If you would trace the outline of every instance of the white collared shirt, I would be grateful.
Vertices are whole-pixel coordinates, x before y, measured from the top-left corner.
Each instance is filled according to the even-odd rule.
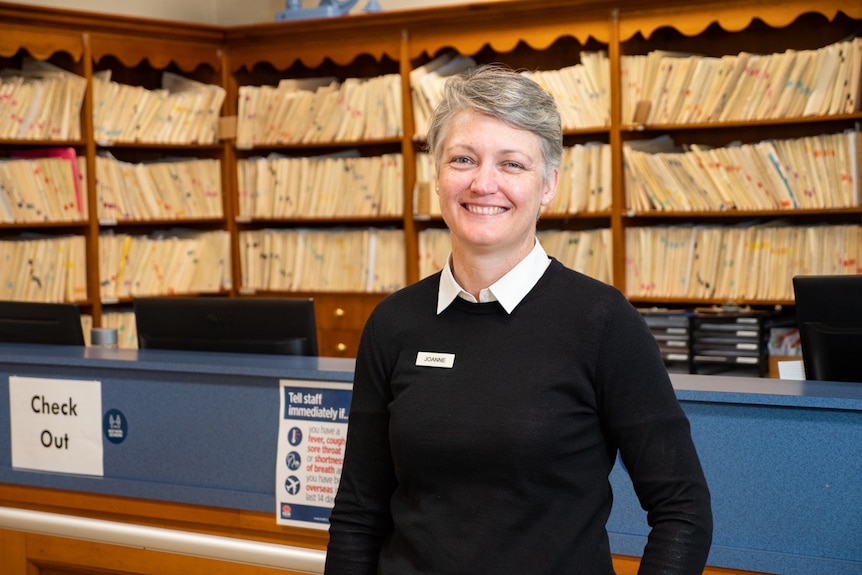
[[[511,313],[514,309],[539,280],[549,266],[551,261],[540,243],[536,241],[534,247],[528,255],[521,260],[518,264],[492,285],[481,290],[478,302],[475,297],[460,286],[453,276],[451,268],[451,252],[442,271],[438,294],[437,313],[439,314],[449,306],[456,297],[460,297],[474,303],[482,303],[496,301],[500,303],[507,313]]]

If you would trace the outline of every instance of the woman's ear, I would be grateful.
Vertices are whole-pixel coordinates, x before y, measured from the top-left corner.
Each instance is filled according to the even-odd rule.
[[[543,196],[541,202],[544,207],[552,201],[556,194],[559,180],[559,169],[556,167],[546,180],[544,184]]]

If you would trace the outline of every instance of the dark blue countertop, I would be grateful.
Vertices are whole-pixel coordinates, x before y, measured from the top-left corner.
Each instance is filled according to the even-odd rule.
[[[33,364],[104,369],[119,369],[133,371],[149,371],[271,377],[279,377],[289,370],[291,377],[335,381],[351,381],[354,365],[353,359],[273,355],[237,354],[218,352],[189,352],[158,350],[132,350],[70,346],[45,346],[30,344],[0,344],[0,365]]]

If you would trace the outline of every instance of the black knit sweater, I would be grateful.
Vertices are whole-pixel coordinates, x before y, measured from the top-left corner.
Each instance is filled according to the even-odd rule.
[[[652,528],[641,566],[641,574],[700,574],[710,547],[712,524],[708,489],[690,435],[689,424],[678,403],[652,337],[640,316],[618,291],[553,262],[540,280],[510,315],[497,303],[473,304],[458,298],[443,312],[435,315],[439,273],[388,296],[373,312],[365,328],[358,353],[344,467],[333,513],[325,575],[497,574],[613,574],[606,525],[613,497],[608,478],[619,450]],[[426,352],[454,356],[450,367],[417,366],[417,355]]]

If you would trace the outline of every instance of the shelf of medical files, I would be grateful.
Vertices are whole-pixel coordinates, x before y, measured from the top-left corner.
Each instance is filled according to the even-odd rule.
[[[729,146],[755,144],[781,139],[796,139],[834,134],[845,134],[849,138],[855,134],[857,156],[860,129],[862,131],[862,111],[853,113],[828,116],[814,116],[761,120],[659,125],[627,124],[620,127],[620,137],[624,148],[628,143],[669,137],[675,146],[675,152],[688,152],[695,144],[707,149]],[[838,214],[862,214],[862,203],[850,206],[836,206],[817,208],[788,206],[782,209],[760,210],[737,209],[731,208],[714,211],[659,209],[639,210],[631,207],[624,190],[623,197],[622,216],[628,224],[637,219],[679,219],[711,217],[729,219],[747,217],[782,217],[811,216],[815,218]],[[862,166],[857,161],[855,178],[857,187],[862,179]],[[848,153],[853,153],[853,144],[848,144]]]
[[[27,214],[11,212],[11,221],[0,221],[0,240],[17,246],[15,250],[26,242],[34,246],[46,240],[54,250],[64,244],[63,250],[72,247],[65,242],[70,241],[76,244],[75,254],[81,254],[83,261],[77,271],[88,270],[86,252],[91,241],[91,221],[87,203],[86,178],[79,177],[74,190],[78,211],[69,217],[67,209],[76,210],[71,204],[48,206],[53,202],[46,195],[56,190],[43,189],[44,196],[30,196],[37,191],[28,185],[17,186],[18,198],[35,209],[48,211]],[[89,318],[95,307],[88,278],[72,272],[72,265],[61,265],[51,271],[42,266],[40,271],[54,277],[34,276],[28,278],[39,290],[28,289],[26,294],[22,294],[19,283],[8,274],[10,263],[7,252],[3,257],[6,267],[0,266],[0,276],[5,278],[1,298],[28,301],[59,301],[77,304]],[[0,155],[3,161],[15,159],[51,159],[55,154],[71,161],[73,179],[86,154],[86,142],[79,138],[2,138],[0,142]],[[48,284],[54,284],[61,275],[65,277],[63,294],[46,292]],[[55,53],[42,55],[52,64],[60,63],[72,53]],[[35,57],[28,47],[22,47],[15,57]],[[81,62],[65,62],[64,66],[77,69]],[[35,255],[37,247],[30,251],[30,257]],[[14,200],[13,195],[5,198],[6,202]],[[35,168],[33,174],[37,174],[43,168]],[[66,251],[67,257],[71,258],[73,251]],[[59,201],[68,200],[67,196]],[[0,206],[0,215],[4,211]]]
[[[207,234],[223,234],[225,250],[221,259],[226,261],[227,268],[218,284],[202,290],[192,289],[121,290],[117,293],[106,293],[104,285],[111,272],[101,269],[101,258],[96,264],[99,277],[100,301],[105,312],[129,313],[134,297],[179,295],[186,296],[230,296],[233,282],[230,260],[230,222],[225,215],[230,213],[225,183],[228,173],[224,160],[225,145],[221,143],[205,144],[166,144],[143,142],[100,142],[97,146],[97,154],[109,154],[119,161],[138,164],[204,160],[217,162],[216,172],[210,175],[211,183],[217,187],[218,198],[203,208],[205,194],[212,194],[213,190],[205,191],[202,187],[195,190],[197,207],[187,211],[181,206],[164,206],[166,190],[155,189],[157,197],[151,198],[156,214],[130,211],[124,213],[102,206],[97,184],[95,201],[98,220],[99,254],[103,253],[114,236],[134,241],[182,239]],[[165,262],[163,269],[170,269],[169,263]],[[118,263],[118,269],[123,269],[124,264]]]
[[[624,189],[620,220],[623,238],[631,229],[652,227],[683,228],[709,227],[726,228],[765,225],[786,225],[814,229],[824,226],[858,226],[862,221],[862,204],[821,207],[798,207],[789,205],[779,209],[727,209],[708,211],[697,209],[636,209],[631,207],[634,200],[627,198],[629,192]],[[859,129],[862,112],[830,116],[815,116],[769,120],[722,122],[705,124],[657,125],[630,124],[620,127],[623,147],[629,141],[653,138],[665,135],[671,135],[682,151],[690,144],[705,144],[708,148],[738,143],[755,143],[779,137],[816,136],[825,133],[838,133],[849,130],[848,139],[853,137],[859,143]],[[644,295],[627,285],[625,290],[631,301],[640,304],[673,305],[723,305],[730,299],[733,303],[761,307],[793,305],[792,297],[716,297],[702,298],[680,295]],[[862,175],[862,169],[856,162],[856,173],[850,175],[858,192]],[[626,261],[634,257],[627,242],[623,248]]]

